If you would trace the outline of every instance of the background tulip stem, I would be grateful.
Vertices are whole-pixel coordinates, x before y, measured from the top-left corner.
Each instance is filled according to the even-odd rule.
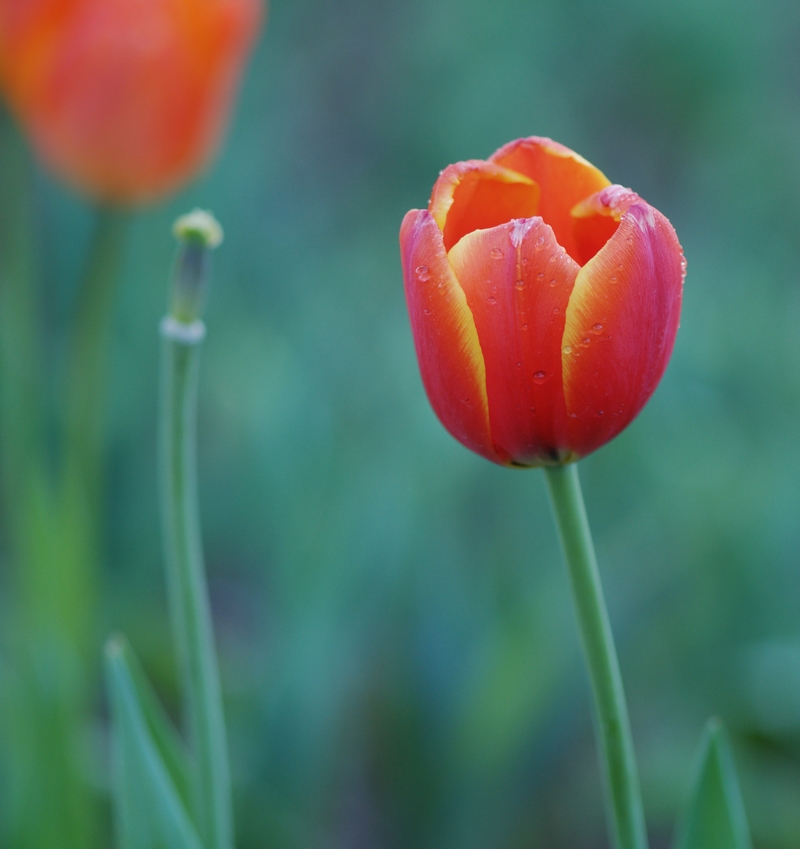
[[[97,636],[94,631],[97,625],[95,607],[104,520],[103,497],[104,460],[106,445],[104,430],[107,401],[109,346],[117,288],[128,229],[129,213],[101,205],[96,211],[95,223],[84,272],[78,288],[68,339],[60,472],[58,479],[54,534],[54,556],[47,558],[54,575],[44,582],[55,588],[54,596],[67,631],[84,662],[94,658]]]
[[[200,303],[208,272],[208,246],[192,242],[181,246],[174,277],[172,311],[161,324],[164,340],[161,427],[163,527],[172,618],[177,644],[190,749],[194,757],[193,815],[204,849],[232,849],[233,841],[230,782],[220,683],[203,558],[196,473],[196,415],[199,354],[205,326],[179,296],[188,290],[200,293],[196,304]]]
[[[102,455],[104,448],[103,429],[105,408],[108,344],[117,289],[116,284],[119,274],[129,221],[129,214],[112,207],[102,206],[97,208],[95,226],[84,276],[79,289],[70,344],[67,380],[65,462],[68,473],[79,474],[92,508],[100,498]]]
[[[545,473],[562,547],[569,572],[574,602],[593,691],[601,757],[606,777],[613,844],[619,849],[646,849],[647,837],[631,732],[620,672],[583,499],[576,464],[546,468]]]

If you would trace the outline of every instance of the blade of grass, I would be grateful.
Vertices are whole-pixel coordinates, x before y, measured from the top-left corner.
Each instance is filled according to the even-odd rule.
[[[171,774],[156,743],[134,682],[137,673],[132,671],[124,643],[115,637],[107,643],[105,655],[106,671],[112,709],[112,737],[114,757],[115,798],[119,846],[124,849],[203,849]],[[168,732],[161,742],[172,736]]]
[[[712,717],[705,727],[699,748],[691,794],[680,824],[674,849],[753,849],[742,797],[731,750],[722,722]]]
[[[125,638],[119,634],[113,639],[121,654],[129,675],[144,720],[153,742],[184,804],[188,807],[190,803],[190,768],[188,750],[151,685],[138,659]]]

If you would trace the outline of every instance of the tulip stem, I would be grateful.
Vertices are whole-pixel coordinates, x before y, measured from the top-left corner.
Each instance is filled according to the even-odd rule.
[[[195,761],[193,796],[194,818],[204,849],[233,849],[231,790],[221,691],[201,540],[196,465],[196,418],[199,353],[205,329],[197,314],[180,310],[180,293],[204,288],[208,274],[208,246],[190,241],[181,246],[174,276],[172,309],[160,326],[164,340],[161,427],[161,448],[163,527],[172,620],[176,638],[190,749]]]
[[[103,518],[104,427],[107,395],[108,350],[119,274],[122,263],[129,221],[128,213],[106,206],[97,209],[86,265],[78,290],[68,342],[63,407],[61,456],[55,536],[58,540],[57,555],[48,568],[55,570],[55,575],[44,581],[54,589],[53,596],[68,631],[83,657],[91,650],[93,633]]]
[[[116,296],[116,281],[118,277],[128,228],[129,215],[112,207],[102,206],[97,209],[95,227],[84,277],[78,293],[68,368],[65,431],[66,441],[64,462],[68,472],[79,476],[91,509],[96,508],[101,497],[101,456],[104,442],[102,433],[105,405],[108,339],[111,331],[111,319]]]
[[[605,773],[610,825],[614,845],[619,849],[647,849],[647,836],[632,737],[619,666],[602,589],[594,548],[583,499],[576,464],[546,468],[546,478],[564,556],[568,567],[574,603],[593,692],[600,754]]]

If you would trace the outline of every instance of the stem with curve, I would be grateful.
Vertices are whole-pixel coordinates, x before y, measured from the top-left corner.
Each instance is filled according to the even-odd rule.
[[[605,774],[611,832],[614,846],[618,849],[647,849],[647,836],[631,731],[620,671],[599,575],[592,539],[584,504],[576,464],[546,468],[545,473],[560,539],[569,574],[575,608],[594,697],[595,714],[601,759]]]
[[[222,240],[219,225],[208,214],[197,211],[178,220],[175,231],[180,244],[174,275],[170,312],[160,325],[164,343],[161,425],[163,528],[172,618],[177,645],[190,748],[194,757],[193,817],[205,849],[233,849],[230,778],[219,674],[213,634],[200,531],[196,465],[196,417],[199,352],[205,329],[200,313],[210,271],[210,250]]]

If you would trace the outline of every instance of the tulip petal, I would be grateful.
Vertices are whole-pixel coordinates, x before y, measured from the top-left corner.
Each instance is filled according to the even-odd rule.
[[[563,367],[564,391],[570,427],[570,443],[579,457],[587,454],[614,437],[638,414],[655,389],[667,365],[678,329],[685,261],[675,231],[665,217],[631,191],[613,185],[581,203],[575,210],[578,234],[583,233],[589,241],[611,221],[617,226],[610,239],[579,272],[568,306],[563,341]]]
[[[516,220],[490,229],[474,231],[463,237],[449,253],[450,264],[463,289],[477,328],[486,368],[486,383],[492,439],[520,465],[538,465],[563,461],[569,458],[567,419],[562,387],[561,341],[563,334],[566,309],[579,268],[559,245],[551,228],[538,217]]]
[[[411,210],[405,217],[401,227],[400,242],[407,302],[422,379],[431,405],[444,426],[453,436],[475,452],[497,463],[506,464],[509,458],[497,450],[492,441],[489,420],[484,361],[474,321],[463,291],[451,269],[443,244],[442,233],[432,215],[426,210]]]
[[[471,160],[450,165],[441,174],[434,187],[429,204],[430,211],[443,233],[445,249],[449,251],[464,235],[475,230],[493,227],[516,218],[526,218],[537,214],[540,194],[539,186],[527,176],[482,160]]]
[[[610,185],[610,181],[597,168],[568,148],[548,138],[532,137],[514,141],[502,147],[490,157],[489,161],[525,175],[536,182],[542,190],[538,213],[552,228],[558,242],[574,260],[581,262],[573,232],[573,222],[571,211],[575,205],[587,197]]]

